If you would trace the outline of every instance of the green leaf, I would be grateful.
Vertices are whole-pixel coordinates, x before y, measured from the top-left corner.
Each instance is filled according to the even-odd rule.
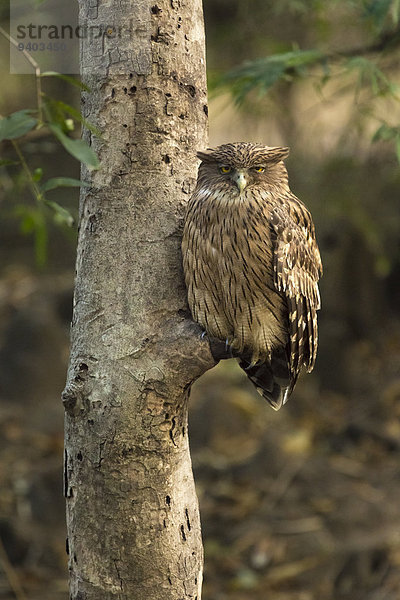
[[[400,0],[394,0],[392,6],[391,11],[391,15],[393,23],[396,27],[398,26],[400,15]]]
[[[43,175],[43,169],[41,168],[36,168],[33,173],[32,176],[33,181],[38,182],[40,181]]]
[[[391,10],[392,0],[369,0],[365,5],[365,16],[373,21],[376,27],[380,30],[384,25],[386,19]]]
[[[25,108],[24,110],[18,111],[0,120],[0,141],[14,139],[22,136],[35,127],[37,123],[37,119],[33,118],[30,113],[34,111]]]
[[[19,161],[17,161],[6,159],[0,159],[0,167],[7,166],[16,165],[20,164]]]
[[[56,77],[65,81],[85,91],[89,92],[91,91],[89,87],[79,80],[78,80],[73,77],[53,71],[49,71],[41,73],[41,77]]]
[[[396,152],[398,161],[400,164],[400,135],[398,135],[396,139]]]
[[[379,140],[388,141],[394,139],[395,137],[399,135],[398,129],[390,126],[384,122],[377,130],[373,136],[372,141],[372,142],[381,141]]]
[[[35,220],[31,214],[27,213],[22,217],[20,225],[20,229],[21,233],[26,234],[28,234],[35,230]]]
[[[80,111],[73,107],[62,101],[56,100],[52,100],[52,104],[70,115],[77,121],[81,123],[88,129],[96,135],[96,136],[101,137],[101,131],[84,118],[80,112]]]
[[[60,126],[50,122],[48,125],[50,129],[68,152],[78,160],[82,162],[90,169],[98,169],[100,166],[99,160],[96,154],[88,144],[83,139],[73,139],[64,134]]]
[[[365,57],[357,56],[358,57],[353,57],[347,60],[345,67],[349,70],[358,70],[359,74],[357,87],[360,88],[363,86],[370,85],[375,96],[376,95],[391,95],[394,97],[396,92],[396,88],[374,62]]]
[[[39,267],[43,267],[46,263],[47,259],[48,235],[47,227],[44,216],[38,213],[38,217],[35,224],[34,235],[35,253],[36,261]]]
[[[41,192],[47,192],[54,189],[61,187],[91,187],[90,183],[75,179],[66,177],[55,177],[57,178],[52,178],[45,182],[41,187]]]
[[[65,120],[65,128],[69,131],[74,131],[75,127],[74,120],[70,118],[66,119]]]
[[[31,208],[21,205],[15,208],[15,215],[21,218],[20,229],[23,234],[33,234],[34,238],[35,256],[37,265],[41,267],[45,265],[47,258],[47,251],[48,235],[45,217],[43,211],[39,208]]]
[[[248,93],[256,87],[260,88],[261,93],[265,93],[270,88],[277,82],[282,79],[290,80],[297,76],[305,75],[308,67],[324,61],[325,55],[318,50],[294,50],[294,51],[273,55],[268,57],[246,62],[242,65],[230,71],[222,78],[221,83],[225,85],[230,85],[232,93],[238,102],[241,102]]]
[[[65,224],[70,227],[74,224],[74,219],[68,210],[63,207],[57,203],[46,199],[45,203],[54,211],[54,215],[55,221],[59,224]]]

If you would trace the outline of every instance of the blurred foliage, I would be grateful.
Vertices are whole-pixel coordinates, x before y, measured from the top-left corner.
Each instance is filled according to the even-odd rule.
[[[400,0],[282,0],[278,3],[264,0],[204,0],[207,30],[209,91],[211,96],[227,92],[242,111],[260,116],[266,111],[274,111],[281,123],[285,144],[295,146],[297,116],[292,101],[294,95],[303,93],[301,85],[308,84],[317,91],[321,104],[337,102],[340,95],[346,96],[353,105],[339,140],[337,155],[342,156],[346,139],[363,129],[376,146],[378,155],[391,147],[400,162],[399,87],[397,72],[400,44]],[[45,130],[75,158],[96,169],[100,165],[87,143],[78,139],[83,125],[97,136],[99,131],[84,119],[77,107],[41,91],[43,78],[59,78],[71,84],[82,86],[75,78],[55,73],[41,73],[36,82],[37,107],[33,109],[22,108],[0,122],[0,138],[11,140],[0,160],[0,181],[5,180],[6,196],[14,198],[13,215],[20,220],[22,232],[34,234],[37,262],[44,263],[46,251],[46,215],[51,215],[57,223],[71,226],[73,220],[69,211],[46,195],[57,187],[78,185],[78,180],[60,172],[50,181],[43,181],[44,173],[43,165],[32,167],[22,154],[19,146]],[[355,207],[353,198],[345,207],[340,199],[333,201],[333,210],[347,212],[347,218],[362,235],[363,242],[372,252],[376,275],[386,276],[397,262],[396,249],[378,220],[362,202]],[[36,202],[20,199],[23,188],[28,188]],[[382,111],[383,100],[392,101],[395,110]],[[393,228],[393,235],[400,234],[400,224]],[[319,207],[315,207],[317,220]],[[389,206],[388,213],[395,213]]]
[[[205,0],[208,47],[209,87],[212,98],[224,94],[230,97],[242,114],[253,113],[259,121],[276,113],[284,144],[292,146],[295,157],[294,179],[306,182],[304,198],[311,208],[317,224],[317,232],[328,240],[337,237],[339,228],[364,248],[364,257],[370,257],[372,268],[371,276],[383,279],[399,268],[400,217],[398,211],[398,164],[400,159],[400,84],[398,69],[400,54],[400,2],[396,0],[285,0],[278,3],[247,0],[229,2],[221,0],[215,4]],[[317,140],[300,124],[303,118],[300,99],[314,94],[320,106],[335,112],[331,108],[337,105],[336,146],[331,142],[328,151],[321,155]],[[344,268],[353,262],[354,256],[339,257],[336,252],[334,260]],[[336,128],[332,121],[318,132],[319,137]],[[316,105],[307,114],[306,123],[312,123],[318,109]],[[335,178],[329,177],[329,187],[323,183],[328,171],[337,173]],[[370,177],[374,179],[369,187],[364,184]],[[328,243],[327,254],[332,250]]]
[[[277,83],[294,83],[300,78],[314,79],[314,85],[321,91],[332,78],[339,79],[347,93],[346,83],[352,86],[356,101],[363,90],[369,92],[369,117],[376,97],[388,96],[399,102],[399,83],[390,77],[397,72],[395,59],[399,57],[400,39],[399,19],[400,15],[400,4],[398,0],[331,1],[325,2],[303,2],[296,0],[279,3],[279,9],[272,10],[268,2],[264,6],[264,11],[283,14],[289,13],[289,18],[299,14],[313,17],[305,32],[287,42],[287,51],[279,51],[282,44],[281,28],[277,40],[273,34],[265,49],[267,56],[248,60],[237,66],[214,73],[210,80],[211,93],[229,90],[236,103],[242,104],[250,92],[257,90],[260,96],[266,94]],[[346,39],[337,44],[335,25],[338,29],[348,19],[358,23],[360,41],[352,47]],[[394,140],[397,153],[400,141],[398,128],[384,122],[376,132],[374,139]],[[301,45],[312,46],[306,49],[300,49]]]
[[[47,220],[50,216],[55,224],[70,227],[74,224],[74,219],[70,211],[48,196],[48,192],[61,187],[77,187],[90,185],[77,179],[61,175],[43,181],[44,167],[32,167],[22,151],[22,146],[33,136],[49,133],[56,139],[71,156],[91,169],[98,169],[100,165],[97,156],[85,140],[80,139],[80,126],[83,125],[95,134],[100,135],[97,129],[86,120],[76,108],[45,93],[42,88],[42,78],[59,78],[71,85],[88,91],[87,87],[75,78],[54,72],[41,72],[36,62],[24,51],[28,59],[35,67],[36,91],[37,106],[16,111],[6,116],[0,115],[0,143],[9,142],[8,146],[4,146],[0,160],[0,182],[9,195],[16,198],[11,211],[13,217],[19,219],[21,233],[33,235],[34,239],[36,262],[40,267],[46,263],[48,239]],[[21,194],[25,188],[29,189],[34,202],[21,201]],[[1,27],[0,33],[12,43],[15,43]],[[70,133],[76,131],[79,137],[71,137]]]

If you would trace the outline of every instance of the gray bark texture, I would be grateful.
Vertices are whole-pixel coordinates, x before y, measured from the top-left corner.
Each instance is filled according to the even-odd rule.
[[[195,184],[197,162],[195,150],[206,147],[207,115],[203,18],[201,0],[122,0],[110,3],[81,0],[80,22],[88,26],[111,24],[100,40],[87,38],[81,41],[82,75],[91,92],[83,93],[83,114],[102,131],[102,139],[85,136],[99,154],[103,168],[91,173],[84,169],[83,176],[93,187],[82,190],[70,364],[63,399],[66,414],[65,463],[70,591],[71,600],[177,600],[201,598],[203,556],[198,506],[192,473],[187,426],[187,403],[191,383],[214,364],[206,342],[200,340],[198,327],[190,320],[181,265],[180,242],[185,205]]]

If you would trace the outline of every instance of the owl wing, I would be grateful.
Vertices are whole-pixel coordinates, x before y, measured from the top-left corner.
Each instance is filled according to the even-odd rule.
[[[226,340],[229,330],[224,305],[222,301],[222,294],[220,274],[218,264],[219,251],[212,243],[210,229],[210,216],[212,212],[204,202],[210,194],[207,195],[196,189],[189,202],[184,225],[182,243],[183,265],[186,285],[188,292],[188,301],[193,317],[207,332],[210,337]]]
[[[315,363],[318,343],[317,317],[316,312],[320,307],[320,298],[318,286],[318,281],[322,271],[322,264],[315,236],[315,231],[311,216],[304,206],[294,195],[286,199],[280,204],[274,207],[271,215],[272,235],[274,247],[274,279],[275,287],[286,296],[288,309],[289,331],[290,367],[293,378],[293,387],[302,366],[306,366],[308,372],[312,371]]]

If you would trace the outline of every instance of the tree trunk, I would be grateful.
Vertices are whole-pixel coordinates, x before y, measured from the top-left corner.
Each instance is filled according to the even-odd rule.
[[[81,24],[95,26],[112,24],[100,39],[82,39],[82,77],[91,90],[83,94],[84,115],[101,129],[103,138],[91,140],[101,159],[102,169],[91,174],[84,170],[83,178],[93,186],[82,190],[70,366],[63,398],[66,411],[65,466],[70,584],[70,599],[77,600],[127,599],[132,600],[200,600],[203,562],[199,514],[192,473],[187,430],[187,402],[191,382],[214,364],[206,342],[200,341],[199,330],[189,317],[182,273],[180,250],[181,226],[186,201],[196,182],[196,149],[205,147],[207,114],[203,24],[201,0],[135,0],[95,4],[90,0],[81,0]]]

